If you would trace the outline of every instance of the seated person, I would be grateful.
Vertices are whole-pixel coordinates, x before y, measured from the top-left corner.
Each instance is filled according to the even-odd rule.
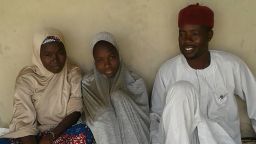
[[[249,119],[251,119],[254,130],[256,130],[256,83],[255,78],[250,70],[242,60],[235,56],[226,52],[214,50],[209,50],[209,43],[213,35],[214,17],[214,13],[210,8],[197,4],[195,5],[190,5],[181,10],[178,17],[179,35],[179,46],[181,54],[169,60],[163,64],[157,73],[153,89],[151,105],[151,112],[150,116],[151,120],[151,143],[156,144],[160,143],[171,144],[241,144],[240,124],[237,103],[235,95],[246,101]]]
[[[119,56],[118,47],[113,36],[107,32],[102,32],[97,34],[93,40],[92,45],[94,61],[94,68],[89,74],[85,75],[82,81],[82,89],[85,119],[92,131],[97,144],[147,144],[149,141],[149,115],[148,94],[143,79],[133,72],[127,69],[127,68]]]
[[[67,57],[61,33],[56,30],[49,29],[41,32],[34,36],[34,40],[32,61],[33,65],[23,68],[20,72],[16,80],[14,100],[14,108],[13,117],[10,126],[10,132],[2,136],[6,139],[1,139],[0,143],[17,144],[15,143],[34,144],[38,143],[41,144],[62,144],[83,143],[90,144],[94,143],[94,138],[89,128],[84,123],[76,123],[80,117],[82,108],[81,87],[80,83],[81,81],[81,77],[80,68],[69,61]]]

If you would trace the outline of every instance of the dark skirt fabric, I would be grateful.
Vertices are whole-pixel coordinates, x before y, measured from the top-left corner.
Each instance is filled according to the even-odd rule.
[[[93,135],[90,129],[87,125],[83,123],[79,123],[74,125],[68,129],[59,137],[55,140],[54,139],[53,144],[96,144],[95,140],[94,139]],[[21,142],[17,139],[9,139],[3,138],[1,139],[0,140],[0,144],[21,144]],[[44,132],[37,135],[38,142],[40,139],[40,137],[46,133],[48,132]]]

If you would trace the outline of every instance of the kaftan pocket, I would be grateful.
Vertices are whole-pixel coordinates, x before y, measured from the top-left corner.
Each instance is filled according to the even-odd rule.
[[[222,107],[225,106],[228,100],[228,91],[226,89],[222,88],[218,89],[218,90],[214,92],[215,100],[218,106]]]

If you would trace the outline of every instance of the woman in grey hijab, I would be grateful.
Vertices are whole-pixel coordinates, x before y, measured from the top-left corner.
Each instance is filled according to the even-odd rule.
[[[84,119],[89,125],[98,144],[147,144],[149,140],[149,111],[148,96],[143,79],[133,72],[127,69],[124,63],[120,59],[117,45],[113,36],[107,32],[102,32],[97,34],[93,40],[91,45],[93,49],[94,67],[92,71],[86,75],[84,77],[82,81],[82,90],[84,106]]]

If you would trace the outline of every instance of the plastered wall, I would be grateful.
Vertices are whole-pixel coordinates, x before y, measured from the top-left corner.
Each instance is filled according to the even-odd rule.
[[[242,58],[249,66],[255,75],[256,73],[256,40],[255,36],[256,30],[256,18],[255,11],[256,1],[252,0],[154,0],[0,0],[0,64],[1,68],[0,73],[0,127],[7,127],[11,119],[13,98],[15,79],[19,71],[23,66],[31,64],[32,41],[33,34],[41,27],[54,27],[61,30],[65,36],[66,42],[66,47],[69,57],[74,61],[80,65],[85,72],[89,70],[92,66],[92,58],[90,46],[90,41],[94,34],[100,31],[108,31],[114,34],[117,40],[122,58],[131,68],[144,77],[148,87],[148,91],[151,92],[154,77],[157,70],[164,61],[178,54],[178,45],[177,38],[178,34],[177,21],[177,14],[180,9],[189,4],[198,2],[202,4],[207,5],[213,9],[215,13],[215,18],[214,37],[210,44],[211,48],[232,52]]]

